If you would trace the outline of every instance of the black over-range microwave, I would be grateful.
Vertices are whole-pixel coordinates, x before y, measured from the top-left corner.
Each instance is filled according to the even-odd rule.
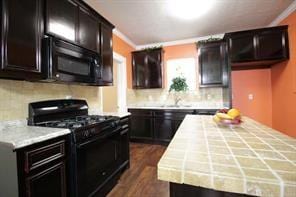
[[[64,41],[53,37],[46,37],[43,41],[43,59],[46,65],[43,65],[44,81],[52,82],[53,81],[71,83],[69,82],[77,83],[93,85],[97,85],[98,81],[101,77],[100,55],[97,53],[86,49]]]

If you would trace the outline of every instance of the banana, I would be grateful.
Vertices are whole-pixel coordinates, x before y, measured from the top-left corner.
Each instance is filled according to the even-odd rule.
[[[214,115],[213,120],[217,123],[218,123],[222,120],[216,115]]]
[[[231,120],[234,118],[228,115],[229,114],[222,113],[218,113],[216,114],[218,118],[219,117],[221,119],[226,119]]]

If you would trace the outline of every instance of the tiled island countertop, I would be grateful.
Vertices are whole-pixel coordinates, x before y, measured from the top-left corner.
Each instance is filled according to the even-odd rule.
[[[258,196],[279,196],[296,197],[296,140],[244,116],[242,125],[235,128],[223,127],[219,126],[213,121],[211,116],[187,115],[175,135],[158,164],[158,179],[174,183],[185,184],[221,191],[253,195]]]

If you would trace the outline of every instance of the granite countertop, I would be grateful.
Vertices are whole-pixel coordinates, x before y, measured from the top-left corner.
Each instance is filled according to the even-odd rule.
[[[65,135],[70,133],[70,130],[66,129],[49,128],[45,127],[29,126],[27,126],[27,121],[23,120],[18,120],[20,121],[4,121],[0,122],[0,145],[8,146],[9,147],[13,150],[17,149],[50,139]]]
[[[171,106],[167,105],[169,106],[128,106],[128,109],[177,109],[175,110],[182,109],[200,109],[211,110],[215,110],[223,108],[223,107],[219,106],[221,107],[210,107],[202,106],[204,107],[198,106]]]
[[[187,115],[175,135],[158,164],[158,179],[181,184],[187,184],[222,191],[247,194],[258,196],[291,196],[295,197],[296,191],[296,139],[290,137],[246,117],[242,117],[244,122],[239,127],[233,128],[217,126],[212,119],[212,116],[191,115]]]
[[[129,116],[132,114],[128,112],[102,112],[98,115],[105,115],[116,116],[120,118],[127,117],[125,116]]]

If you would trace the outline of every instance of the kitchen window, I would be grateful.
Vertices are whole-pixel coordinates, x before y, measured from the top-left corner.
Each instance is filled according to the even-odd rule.
[[[191,91],[197,90],[196,89],[197,85],[196,76],[196,62],[194,58],[182,58],[180,59],[176,59],[168,60],[167,63],[167,78],[166,87],[169,88],[172,83],[172,79],[176,77],[184,77],[186,80],[188,86],[188,90]]]

